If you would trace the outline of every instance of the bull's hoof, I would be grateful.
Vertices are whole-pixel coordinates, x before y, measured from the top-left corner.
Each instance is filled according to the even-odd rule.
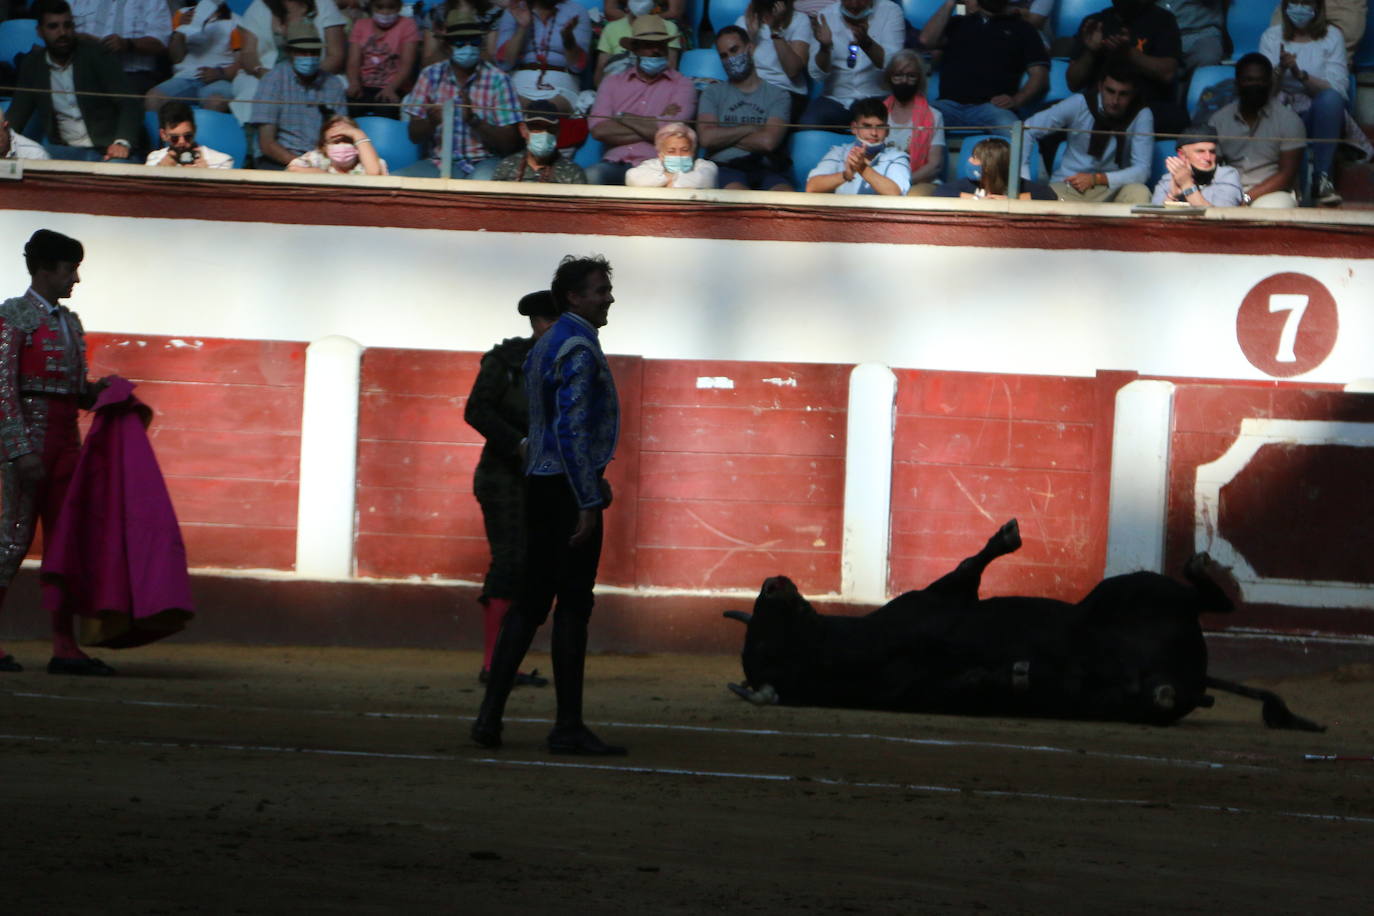
[[[728,683],[728,688],[739,697],[755,705],[777,705],[779,701],[778,694],[771,684],[766,684],[757,690],[752,689],[748,685]]]
[[[1011,553],[1019,549],[1022,545],[1018,522],[1014,517],[1001,527],[993,539],[997,546],[1005,553]]]
[[[1030,663],[1027,659],[1013,663],[1012,670],[1012,686],[1015,693],[1025,693],[1030,687]]]

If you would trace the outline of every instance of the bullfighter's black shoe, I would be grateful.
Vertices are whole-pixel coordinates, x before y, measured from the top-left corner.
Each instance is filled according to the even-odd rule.
[[[471,740],[480,747],[488,749],[499,749],[502,745],[501,733],[503,729],[499,723],[492,723],[480,714],[473,724],[470,733]]]
[[[87,676],[112,676],[116,674],[115,670],[97,658],[65,658],[51,657],[47,667],[47,673],[52,674]]]
[[[548,686],[550,680],[540,675],[538,669],[533,669],[529,672],[517,672],[514,683],[516,687],[524,686],[540,688]],[[479,673],[479,683],[486,685],[490,679],[490,670],[483,668]]]
[[[625,756],[628,751],[627,747],[607,744],[584,726],[568,728],[556,726],[549,734],[547,743],[550,753],[592,756]]]
[[[16,660],[12,654],[7,654],[0,658],[0,672],[23,672],[23,666]]]

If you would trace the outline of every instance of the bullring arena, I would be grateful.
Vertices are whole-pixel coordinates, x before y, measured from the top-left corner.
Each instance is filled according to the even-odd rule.
[[[88,254],[72,304],[86,323],[92,375],[123,374],[158,414],[150,433],[179,514],[194,574],[197,616],[182,634],[144,649],[100,652],[120,673],[109,680],[49,677],[32,567],[9,596],[0,634],[28,670],[0,681],[6,912],[608,912],[1366,912],[1372,884],[1363,854],[1374,819],[1374,683],[1365,448],[1370,446],[1371,224],[1364,212],[1145,218],[1113,205],[807,201],[781,194],[463,187],[402,178],[294,179],[236,173],[184,180],[121,166],[36,165],[0,197],[6,239],[47,227],[82,239]],[[1026,545],[988,570],[983,592],[1077,599],[1105,575],[1140,568],[1174,573],[1199,548],[1230,566],[1241,590],[1234,614],[1205,618],[1214,674],[1276,690],[1324,734],[1266,730],[1256,703],[1226,695],[1172,727],[749,706],[725,687],[740,678],[740,627],[720,613],[748,606],[763,577],[785,572],[826,612],[855,613],[938,576],[1015,515]],[[615,264],[616,303],[604,334],[625,416],[588,663],[588,722],[632,750],[618,761],[550,757],[541,746],[552,713],[552,688],[515,691],[500,752],[470,746],[480,631],[475,599],[487,556],[470,480],[480,442],[461,414],[482,351],[522,329],[512,306],[566,253],[597,251]],[[6,290],[24,288],[16,256],[0,269]],[[528,662],[547,671],[546,641]]]

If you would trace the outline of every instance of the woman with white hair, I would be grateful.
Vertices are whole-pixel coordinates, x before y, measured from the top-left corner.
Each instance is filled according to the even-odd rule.
[[[655,146],[659,154],[628,170],[625,176],[625,186],[640,187],[664,187],[697,189],[717,187],[717,167],[715,163],[695,156],[697,149],[697,134],[691,127],[679,121],[661,126],[655,135]]]

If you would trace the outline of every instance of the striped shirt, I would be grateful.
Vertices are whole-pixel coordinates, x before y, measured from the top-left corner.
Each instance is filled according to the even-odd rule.
[[[461,88],[449,62],[443,60],[422,70],[414,87],[404,100],[403,112],[407,118],[418,119],[428,117],[427,107],[466,95],[478,119],[495,126],[508,126],[521,122],[520,105],[509,77],[497,68],[483,61]],[[496,155],[484,145],[477,130],[466,122],[463,109],[455,109],[452,154],[454,165],[469,174],[478,162]],[[437,166],[441,154],[438,147],[441,139],[437,130],[431,157]]]
[[[336,114],[346,114],[345,92],[340,80],[331,74],[319,73],[308,85],[301,82],[288,58],[279,62],[258,84],[249,122],[256,124],[273,124],[277,126],[276,142],[296,156],[317,147],[324,117],[320,109],[324,107]],[[307,104],[273,104],[278,102]]]

